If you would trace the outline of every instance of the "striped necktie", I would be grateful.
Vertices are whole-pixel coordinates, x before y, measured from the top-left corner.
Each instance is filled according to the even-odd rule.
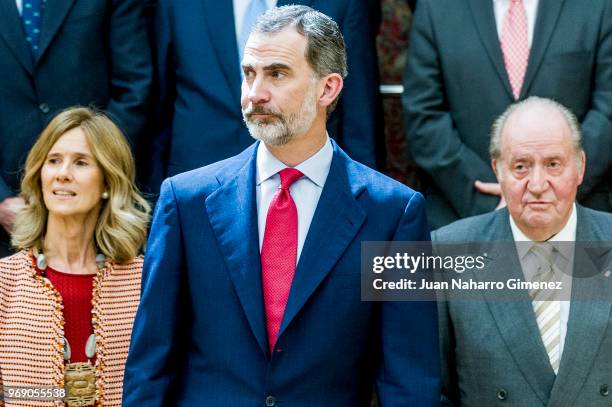
[[[560,350],[561,328],[561,303],[553,290],[535,289],[530,291],[530,295],[532,299],[532,304],[542,341],[548,355],[551,366],[556,374],[559,368],[561,356]],[[538,270],[532,279],[532,282],[537,282],[548,283],[556,281],[555,274],[555,268],[553,260],[554,248],[550,243],[545,242],[543,243],[535,243],[532,247],[530,253],[534,257],[535,263],[539,265]]]

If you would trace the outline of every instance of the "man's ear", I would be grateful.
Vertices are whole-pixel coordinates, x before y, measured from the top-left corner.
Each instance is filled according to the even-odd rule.
[[[582,184],[582,181],[584,177],[584,173],[586,166],[586,155],[584,151],[583,152],[582,150],[578,156],[579,163],[578,161],[579,168],[578,166],[578,175],[579,179],[578,181],[578,185]]]
[[[500,174],[501,169],[499,168],[501,165],[501,161],[499,161],[496,159],[492,159],[491,162],[491,166],[496,177],[498,181],[499,182],[501,178],[501,172]]]
[[[343,80],[340,74],[335,73],[331,73],[322,78],[323,87],[321,95],[319,99],[319,105],[326,108],[334,102],[338,97],[343,87]]]

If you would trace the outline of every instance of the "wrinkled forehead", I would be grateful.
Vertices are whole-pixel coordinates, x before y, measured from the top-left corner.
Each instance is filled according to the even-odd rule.
[[[300,34],[292,27],[287,27],[281,31],[274,33],[254,33],[250,35],[245,47],[242,65],[247,66],[268,65],[274,63],[279,63],[291,66],[298,65],[306,62],[305,54],[307,43],[306,37]]]
[[[509,117],[502,131],[501,140],[502,156],[508,154],[528,153],[540,155],[551,155],[568,154],[572,152],[572,139],[571,130],[564,116],[556,110],[548,107],[533,106],[529,109],[519,109]]]

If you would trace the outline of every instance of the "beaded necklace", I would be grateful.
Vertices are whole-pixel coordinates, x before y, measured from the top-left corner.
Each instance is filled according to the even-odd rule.
[[[96,374],[94,365],[91,363],[91,359],[96,355],[96,338],[93,332],[88,338],[85,347],[85,353],[88,359],[87,362],[70,362],[71,356],[71,348],[69,343],[65,336],[63,337],[65,366],[64,379],[66,394],[64,401],[68,407],[94,406],[97,398],[96,391]],[[36,262],[42,278],[49,284],[52,285],[46,274],[47,264],[45,255],[40,251],[36,258]],[[105,266],[106,258],[103,254],[98,254],[95,259],[99,272],[103,270]],[[92,321],[92,325],[95,325],[95,321]]]

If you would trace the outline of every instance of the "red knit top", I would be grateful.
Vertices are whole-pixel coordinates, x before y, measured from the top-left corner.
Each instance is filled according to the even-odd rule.
[[[63,307],[63,314],[65,323],[64,328],[64,335],[70,344],[71,352],[71,357],[70,362],[85,362],[88,360],[85,352],[86,343],[89,337],[93,332],[92,319],[92,309],[93,279],[96,274],[71,274],[57,271],[48,266],[45,271],[47,277],[62,297]],[[94,356],[92,363],[96,360]],[[37,266],[37,272],[40,272]]]

